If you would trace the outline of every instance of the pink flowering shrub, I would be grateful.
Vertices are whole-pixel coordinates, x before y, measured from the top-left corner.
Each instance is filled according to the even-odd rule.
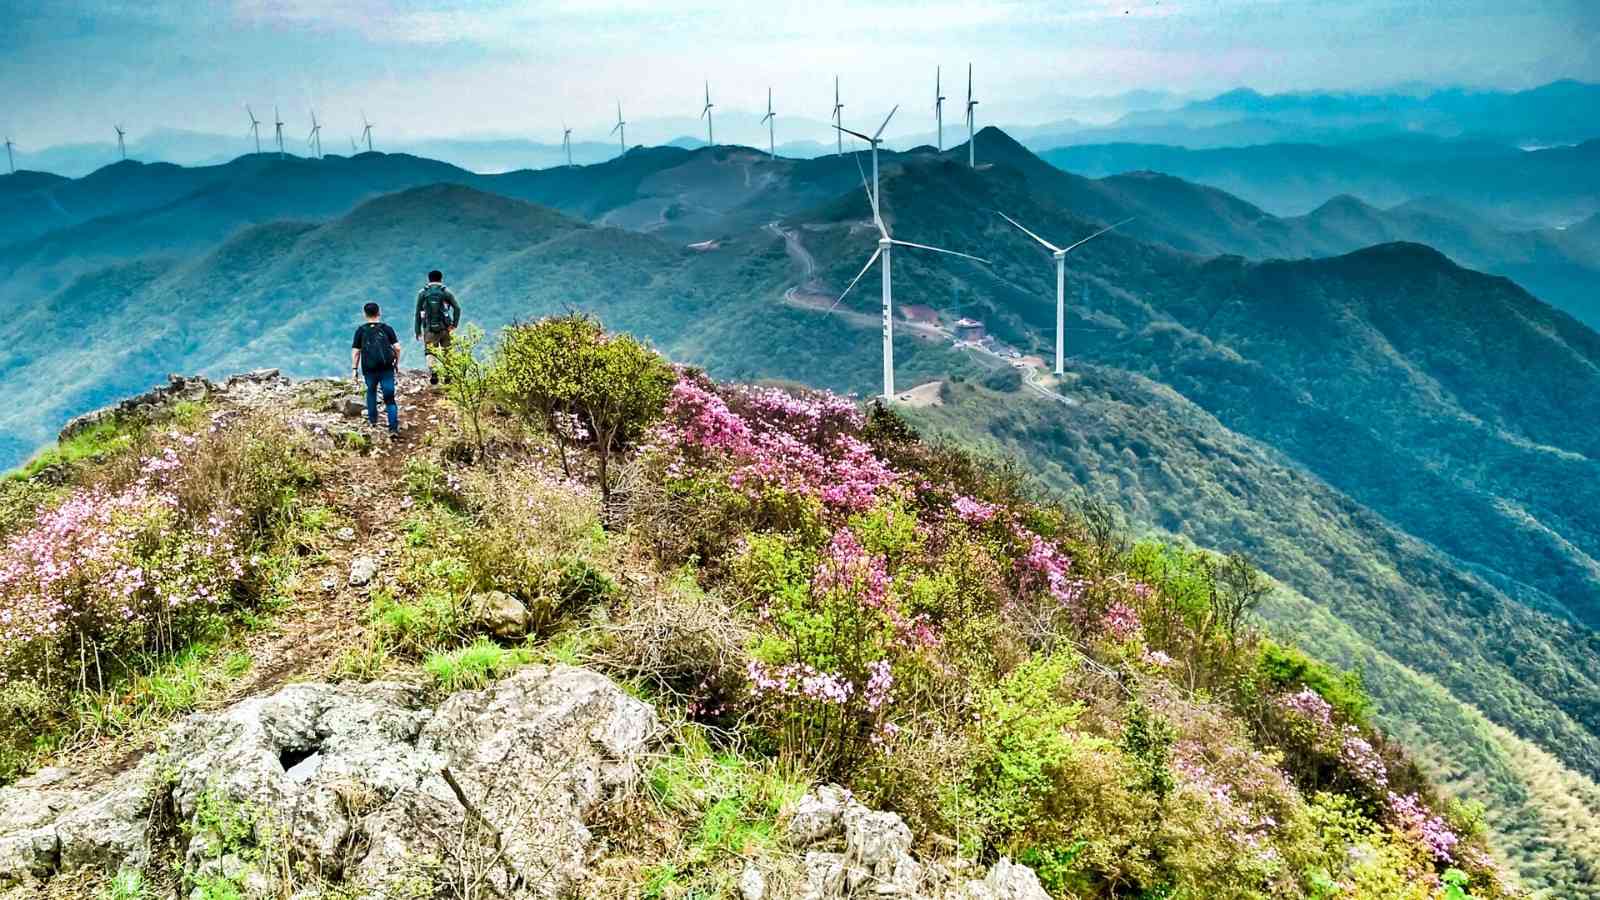
[[[1448,826],[1444,819],[1427,808],[1415,793],[1403,796],[1390,792],[1386,799],[1387,821],[1391,826],[1408,839],[1427,850],[1437,862],[1448,864],[1454,860],[1454,855],[1461,838]]]
[[[863,420],[851,401],[823,392],[797,397],[772,389],[748,388],[717,389],[694,377],[681,377],[669,395],[665,419],[652,436],[650,443],[661,454],[668,478],[690,477],[711,468],[723,471],[730,486],[755,499],[773,491],[815,499],[834,517],[864,511],[893,488],[896,476],[860,437]]]
[[[197,434],[173,430],[130,443],[126,455],[104,461],[52,506],[39,510],[30,525],[8,535],[0,546],[0,690],[35,690],[52,700],[55,715],[66,715],[71,690],[108,688],[144,667],[152,656],[176,651],[221,616],[254,595],[252,559],[283,515],[288,500],[309,472],[284,429],[245,420]],[[0,728],[0,743],[18,737]]]

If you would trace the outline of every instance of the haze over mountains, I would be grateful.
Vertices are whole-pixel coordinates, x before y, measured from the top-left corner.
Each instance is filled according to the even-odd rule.
[[[966,147],[884,154],[884,211],[898,238],[988,255],[991,267],[909,251],[895,256],[896,301],[981,318],[1003,348],[1039,353],[1054,339],[1050,260],[991,212],[1002,209],[1053,240],[1069,240],[1132,214],[1138,219],[1070,257],[1069,377],[1059,384],[1036,371],[1023,381],[997,354],[955,347],[935,330],[901,328],[895,347],[902,386],[941,379],[940,404],[906,410],[922,426],[1017,455],[1053,487],[1098,495],[1149,527],[1222,550],[1245,549],[1287,587],[1265,615],[1332,659],[1361,669],[1385,716],[1453,785],[1495,797],[1495,822],[1530,885],[1594,896],[1600,855],[1550,809],[1561,796],[1600,816],[1600,518],[1600,340],[1579,295],[1536,286],[1562,272],[1593,288],[1600,261],[1593,223],[1561,232],[1505,230],[1442,201],[1389,208],[1329,195],[1309,214],[1282,218],[1216,188],[1149,172],[1090,178],[1051,165],[996,128],[978,134],[979,170],[965,167]],[[270,364],[296,374],[339,373],[359,303],[375,298],[403,325],[422,272],[437,264],[483,327],[573,307],[650,338],[671,356],[729,378],[776,378],[872,394],[879,366],[876,279],[866,279],[832,316],[821,310],[857,272],[875,240],[855,158],[772,159],[759,150],[644,147],[601,165],[484,175],[424,158],[380,153],[312,160],[249,156],[204,169],[125,162],[74,181],[29,173],[0,179],[0,260],[19,340],[0,346],[0,382],[26,401],[0,411],[4,463],[18,462],[72,414],[143,388],[172,371],[221,373]]]

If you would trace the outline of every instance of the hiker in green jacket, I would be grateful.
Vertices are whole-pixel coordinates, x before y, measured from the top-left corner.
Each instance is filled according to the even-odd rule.
[[[461,309],[454,295],[443,283],[443,277],[441,271],[435,270],[428,273],[428,283],[419,291],[416,302],[415,323],[416,338],[423,342],[430,372],[430,382],[436,386],[441,378],[433,365],[438,348],[449,348],[451,341],[451,335],[460,322]]]

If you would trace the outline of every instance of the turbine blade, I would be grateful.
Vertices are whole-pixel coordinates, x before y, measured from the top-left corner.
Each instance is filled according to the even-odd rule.
[[[861,133],[836,124],[835,129],[842,132],[850,134],[870,143],[874,142],[876,139]]]
[[[892,244],[933,251],[964,258],[986,264],[991,263],[987,259],[968,254],[936,247],[903,241],[891,238]]]
[[[885,118],[882,124],[874,135],[872,139],[875,143],[881,135],[898,108],[897,104]]]
[[[1104,234],[1129,222],[1133,221],[1137,217],[1130,217],[1121,221],[1108,226],[1072,244],[1065,248],[1064,252],[1070,252],[1080,246]]]
[[[827,312],[831,313],[838,306],[850,291],[862,278],[881,254],[882,250],[881,247],[876,249],[858,274],[829,308]]]
[[[1057,247],[1031,231],[1004,213],[996,210],[997,214],[1042,245],[1054,252],[1061,252],[1061,248]]]
[[[860,160],[859,153],[853,154],[863,186],[869,200],[869,204],[873,212],[874,222],[882,234],[887,237],[887,232],[883,223],[876,197],[873,190],[868,184]]]

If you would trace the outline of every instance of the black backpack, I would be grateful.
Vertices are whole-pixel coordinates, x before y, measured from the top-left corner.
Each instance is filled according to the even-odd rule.
[[[423,302],[423,317],[424,327],[430,331],[438,331],[448,327],[449,323],[446,316],[445,295],[445,290],[442,286],[430,284],[425,290]]]
[[[384,326],[379,323],[369,323],[362,326],[361,351],[361,362],[364,372],[381,373],[393,368],[395,361],[392,343]]]

